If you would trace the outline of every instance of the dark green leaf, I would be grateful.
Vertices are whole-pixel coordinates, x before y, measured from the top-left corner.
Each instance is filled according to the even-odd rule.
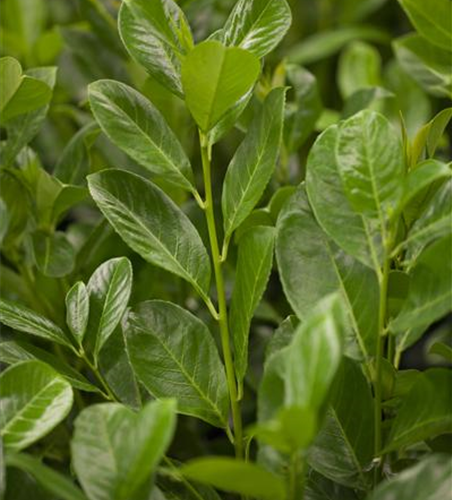
[[[198,417],[216,426],[227,427],[228,403],[228,395],[224,370],[214,341],[206,326],[198,319],[187,311],[169,302],[157,301],[147,301],[130,310],[125,324],[126,342],[132,365],[138,378],[154,397],[163,397],[174,396],[178,398],[178,412]]]
[[[56,278],[66,276],[71,273],[74,268],[75,262],[75,250],[64,232],[58,231],[52,234],[47,234],[43,231],[38,231],[33,234],[33,251],[36,264],[39,270],[46,276]]]

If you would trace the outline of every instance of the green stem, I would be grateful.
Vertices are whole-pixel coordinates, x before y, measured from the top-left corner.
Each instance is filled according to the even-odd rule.
[[[78,354],[81,359],[83,359],[88,366],[94,374],[99,382],[102,386],[105,392],[104,396],[109,400],[116,402],[120,402],[119,400],[113,392],[105,379],[99,370],[97,366],[93,363],[91,361],[83,350],[78,353]]]
[[[238,458],[243,458],[243,445],[242,424],[240,408],[237,398],[237,386],[230,344],[230,339],[228,323],[228,315],[220,253],[216,228],[212,190],[210,155],[210,148],[204,135],[200,131],[200,141],[203,171],[205,194],[204,210],[205,210],[215,277],[218,301],[218,321],[220,330],[223,355],[225,365],[233,423],[235,451]]]
[[[287,500],[303,500],[304,496],[304,479],[302,479],[305,473],[305,466],[304,459],[300,456],[298,450],[292,453],[290,460],[288,475],[287,496]]]

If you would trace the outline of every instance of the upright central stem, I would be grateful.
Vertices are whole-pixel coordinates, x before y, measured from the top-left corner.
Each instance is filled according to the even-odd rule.
[[[222,268],[221,256],[219,250],[218,239],[216,229],[212,190],[210,155],[210,148],[204,136],[200,132],[200,139],[205,195],[204,209],[205,211],[210,243],[215,277],[218,301],[218,319],[220,330],[223,355],[225,365],[233,423],[235,452],[238,458],[243,458],[243,447],[242,424],[240,409],[237,396],[237,387],[234,367],[232,357],[230,343],[228,321],[228,315]]]

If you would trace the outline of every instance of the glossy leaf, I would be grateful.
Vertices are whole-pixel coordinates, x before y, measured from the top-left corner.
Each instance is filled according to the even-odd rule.
[[[450,8],[451,8],[449,0],[431,0],[428,4],[420,0],[398,0],[418,32],[431,43],[447,50],[451,51],[452,43],[452,18]]]
[[[258,58],[249,52],[235,47],[226,47],[217,41],[211,40],[197,45],[186,57],[182,66],[182,82],[187,106],[200,129],[204,132],[208,132],[225,114],[238,101],[252,88],[260,72],[260,66]]]
[[[260,467],[251,463],[222,457],[209,457],[193,460],[184,465],[180,470],[184,477],[192,480],[211,485],[215,487],[223,490],[253,497],[258,499],[269,500],[283,500],[285,497],[285,492],[283,480]]]
[[[89,280],[87,287],[87,291],[89,295],[90,307],[90,318],[89,327],[91,331],[91,335],[95,335],[95,342],[94,355],[97,358],[102,348],[108,339],[120,322],[126,310],[131,292],[132,286],[132,269],[130,261],[123,256],[122,258],[111,259],[98,267]]]
[[[101,210],[114,228],[129,246],[146,260],[175,274],[190,282],[200,294],[206,295],[210,280],[210,264],[207,252],[197,231],[185,214],[156,186],[143,178],[128,172],[116,170],[108,170],[89,176],[88,181],[91,194]]]
[[[82,492],[74,483],[71,479],[41,462],[39,459],[31,455],[22,453],[10,453],[6,456],[5,461],[7,466],[17,468],[28,473],[48,492],[62,500],[88,500]]]
[[[417,464],[409,468],[394,476],[387,481],[380,484],[373,493],[368,496],[366,500],[391,500],[395,498],[398,500],[424,500],[428,498],[430,500],[445,500],[450,494],[450,479],[452,472],[452,460],[449,455],[434,454],[427,457]]]
[[[122,83],[109,80],[100,80],[89,85],[89,97],[92,110],[97,121],[111,141],[137,162],[151,172],[162,177],[167,181],[186,190],[193,191],[193,175],[189,161],[180,143],[157,108],[141,94],[132,88]]]
[[[290,8],[286,0],[239,0],[235,5],[223,28],[222,39],[226,45],[237,46],[253,53],[258,57],[261,58],[274,49],[280,42],[288,30],[290,26],[292,18]]]
[[[233,232],[245,219],[249,215],[260,199],[270,179],[275,168],[282,134],[285,92],[283,88],[273,90],[266,98],[259,113],[257,114],[249,128],[246,136],[236,152],[228,168],[224,182],[222,197],[222,207],[224,222],[225,237],[229,238]]]
[[[388,451],[406,447],[421,441],[432,438],[442,433],[452,432],[452,417],[450,411],[450,396],[452,388],[452,376],[450,370],[438,368],[432,368],[419,375],[408,393],[405,397],[394,421],[384,448]]]
[[[83,488],[90,500],[131,500],[139,489],[150,476],[162,458],[173,437],[176,421],[175,411],[176,405],[174,400],[163,400],[148,403],[139,413],[135,413],[119,404],[113,403],[93,405],[83,410],[75,421],[75,430],[71,446],[74,469]]]
[[[403,170],[404,166],[402,148],[389,123],[383,116],[374,112],[365,110],[343,122],[338,131],[336,158],[340,175],[343,181],[346,195],[351,205],[356,212],[371,217],[377,217],[383,222],[388,216],[388,210],[396,206],[401,194]]]
[[[373,407],[373,400],[370,386],[358,364],[348,358],[344,357],[331,391],[331,397],[325,420],[319,433],[309,451],[308,459],[309,465],[323,475],[338,483],[352,488],[369,489],[369,479],[367,475],[373,456],[373,432],[374,428]]]
[[[17,303],[0,298],[0,322],[8,326],[13,329],[46,339],[62,345],[71,346],[71,344],[63,331],[51,321],[37,313],[26,307]]]
[[[132,57],[144,67],[155,79],[172,92],[179,96],[183,96],[180,74],[181,60],[191,48],[193,43],[188,23],[181,9],[173,0],[158,0],[153,2],[152,6],[145,0],[125,0],[121,7],[119,17],[119,30],[123,42]]]
[[[275,231],[272,227],[257,226],[241,238],[239,246],[236,279],[231,301],[229,320],[230,328],[234,350],[234,361],[238,380],[240,386],[246,373],[248,362],[248,340],[252,318],[266,288],[273,262],[273,255]]]
[[[382,249],[381,244],[381,238],[371,224],[353,210],[345,191],[339,171],[339,166],[334,153],[338,142],[338,127],[334,125],[323,132],[314,144],[308,158],[306,181],[306,188],[313,211],[317,220],[322,228],[334,241],[340,247],[366,265],[375,268],[380,267]],[[347,231],[342,230],[347,226]]]
[[[125,330],[127,347],[132,365],[137,377],[150,393],[156,398],[173,396],[178,398],[178,412],[200,418],[218,427],[227,427],[228,397],[225,374],[215,343],[206,325],[187,311],[172,303],[160,301],[146,301],[131,309],[126,319]]]
[[[304,188],[302,185],[286,204],[279,216],[277,226],[276,251],[277,263],[284,292],[294,311],[300,319],[305,320],[319,301],[326,295],[333,292],[339,292],[345,309],[348,314],[350,325],[363,357],[368,358],[374,351],[377,332],[377,312],[374,306],[378,301],[378,280],[374,272],[340,250],[325,234],[317,223],[308,202]]]
[[[66,318],[67,324],[71,332],[79,344],[81,345],[87,328],[89,316],[89,294],[83,282],[79,281],[70,289],[66,296]]]
[[[73,401],[73,393],[70,384],[49,366],[39,361],[31,360],[7,368],[0,377],[0,432],[6,449],[18,451],[23,449],[37,441],[46,435],[65,419],[71,409]]]

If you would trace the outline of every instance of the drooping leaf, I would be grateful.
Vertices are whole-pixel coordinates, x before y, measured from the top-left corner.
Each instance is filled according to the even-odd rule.
[[[259,113],[257,114],[249,128],[247,135],[235,154],[228,168],[224,182],[222,197],[222,207],[224,222],[225,237],[229,238],[234,230],[240,225],[251,212],[261,197],[269,180],[276,166],[282,131],[285,91],[282,87],[273,90],[266,98]]]
[[[425,458],[417,464],[405,470],[379,485],[374,492],[367,497],[367,500],[391,500],[395,498],[398,500],[424,500],[428,498],[430,500],[445,500],[450,494],[450,479],[452,472],[452,458],[448,455],[433,454]]]
[[[420,0],[398,0],[412,23],[420,35],[427,39],[431,43],[441,48],[451,51],[452,43],[452,19],[450,2],[447,0],[433,0],[427,3]]]
[[[374,352],[378,321],[377,312],[374,305],[378,302],[378,282],[375,272],[341,251],[325,234],[316,222],[306,196],[304,186],[300,186],[296,192],[286,204],[279,216],[277,226],[276,251],[277,263],[284,292],[294,311],[300,319],[305,320],[319,301],[326,295],[333,292],[339,292],[346,311],[347,311],[351,328],[363,357],[367,358]]]
[[[135,413],[120,404],[110,403],[93,405],[83,410],[75,421],[75,430],[71,446],[73,465],[79,481],[90,500],[132,500],[139,489],[149,477],[160,461],[172,439],[176,421],[176,405],[174,399],[149,402],[139,413]]]
[[[89,280],[87,287],[87,292],[89,296],[90,319],[89,324],[90,334],[94,336],[95,340],[94,355],[97,358],[102,348],[121,320],[127,307],[132,287],[132,267],[130,262],[127,258],[123,257],[109,260],[98,267]]]
[[[132,57],[144,67],[157,81],[177,95],[182,97],[183,93],[180,75],[181,61],[194,44],[188,23],[181,9],[173,0],[156,0],[151,4],[145,0],[125,0],[121,7],[119,15],[119,30],[123,42]]]
[[[275,231],[272,227],[257,226],[247,233],[240,241],[236,277],[230,308],[229,322],[234,352],[234,361],[238,380],[240,386],[246,373],[248,362],[248,338],[252,318],[265,290],[272,266]]]
[[[114,228],[129,246],[146,260],[175,274],[190,282],[201,295],[207,294],[210,281],[210,264],[207,252],[197,231],[185,214],[155,185],[138,176],[128,172],[116,170],[108,170],[89,176],[88,181],[91,194],[101,210]]]
[[[261,58],[274,49],[280,42],[285,35],[290,26],[292,18],[290,8],[286,0],[239,0],[235,5],[233,10],[226,22],[222,31],[222,41],[229,46],[236,46],[248,50]]]
[[[182,82],[187,106],[199,127],[203,132],[207,132],[222,118],[224,114],[252,88],[260,71],[260,66],[258,58],[248,51],[234,47],[226,47],[217,41],[209,40],[197,45],[186,57],[182,66]]]
[[[452,374],[448,369],[433,368],[419,374],[409,392],[404,398],[401,406],[393,423],[384,448],[386,452],[402,448],[436,436],[442,433],[452,433],[452,416],[450,410],[450,396],[452,388]]]
[[[52,468],[44,464],[37,458],[31,455],[22,453],[8,453],[5,459],[5,464],[9,467],[17,468],[30,474],[46,491],[55,495],[62,500],[88,500],[83,493],[74,483],[71,479]]]
[[[370,386],[358,364],[348,358],[344,357],[331,390],[331,397],[325,420],[319,433],[309,451],[308,460],[310,466],[325,476],[336,482],[352,488],[365,489],[369,488],[369,479],[366,473],[369,469],[373,456],[374,449],[373,436],[374,427],[373,414],[373,400]]]
[[[56,325],[51,321],[37,313],[26,307],[17,303],[0,298],[0,322],[16,330],[43,338],[65,346],[72,346],[62,329]]]
[[[180,143],[157,108],[141,94],[127,85],[111,80],[100,80],[89,85],[89,97],[92,110],[97,121],[109,138],[121,149],[141,165],[153,173],[162,177],[173,184],[186,190],[193,191],[193,175],[189,161]]]
[[[84,283],[79,281],[70,289],[65,298],[66,306],[66,322],[71,332],[79,344],[81,345],[87,328],[89,316],[89,294]]]
[[[16,451],[23,449],[45,436],[66,418],[72,406],[73,400],[73,393],[70,384],[48,365],[36,360],[30,360],[10,367],[4,371],[0,377],[0,432],[5,448]]]
[[[127,347],[132,365],[139,380],[154,397],[178,397],[178,412],[200,418],[216,426],[227,427],[228,403],[228,395],[224,370],[214,341],[206,326],[202,322],[187,311],[172,303],[160,301],[147,301],[131,309],[126,319],[125,330]]]
[[[182,466],[180,470],[183,476],[189,479],[213,486],[220,489],[265,500],[283,500],[285,497],[285,490],[283,480],[262,468],[252,463],[221,457],[208,457],[193,460]]]

